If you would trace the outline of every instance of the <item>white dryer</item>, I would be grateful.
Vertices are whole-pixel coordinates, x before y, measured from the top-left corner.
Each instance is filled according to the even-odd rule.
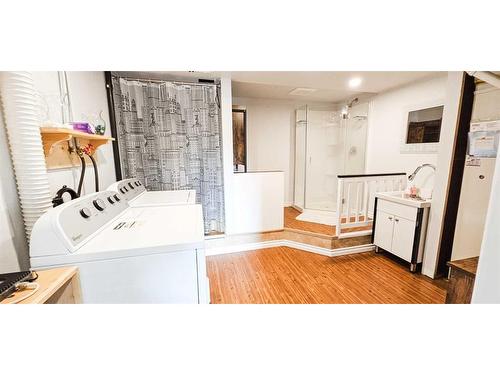
[[[88,195],[65,203],[48,211],[36,222],[31,235],[30,248],[31,265],[34,270],[69,265],[79,266],[83,303],[209,303],[209,295],[204,248],[204,231],[201,205],[181,205],[131,208],[125,200],[115,193],[105,191]]]
[[[145,187],[139,179],[133,178],[132,178],[119,181],[109,186],[107,190],[115,192],[123,199],[127,201],[131,207],[163,206],[166,205],[191,204],[195,204],[196,200],[196,190],[182,190],[160,191],[147,191]]]

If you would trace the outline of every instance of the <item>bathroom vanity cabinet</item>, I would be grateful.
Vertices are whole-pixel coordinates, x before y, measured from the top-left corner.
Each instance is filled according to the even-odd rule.
[[[377,193],[375,197],[374,215],[372,241],[376,246],[377,252],[381,249],[391,253],[410,263],[410,271],[415,272],[418,264],[422,262],[427,224],[430,205],[430,200],[424,200],[405,197],[403,192],[389,192],[385,193]]]

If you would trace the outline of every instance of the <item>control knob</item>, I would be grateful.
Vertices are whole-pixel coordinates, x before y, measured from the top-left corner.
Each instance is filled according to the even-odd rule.
[[[100,199],[97,199],[93,201],[93,204],[97,210],[102,211],[105,209],[105,205],[104,201]]]
[[[86,208],[82,208],[79,212],[80,212],[80,215],[84,218],[89,218],[91,216],[91,212],[90,209]]]

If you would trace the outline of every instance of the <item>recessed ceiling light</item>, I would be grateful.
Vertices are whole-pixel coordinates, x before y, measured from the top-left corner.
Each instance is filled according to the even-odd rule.
[[[361,85],[362,81],[362,78],[358,77],[354,77],[356,78],[351,78],[348,83],[349,87],[351,88],[355,88]]]
[[[295,88],[289,92],[289,95],[308,95],[316,91],[317,91],[317,89],[311,88]]]

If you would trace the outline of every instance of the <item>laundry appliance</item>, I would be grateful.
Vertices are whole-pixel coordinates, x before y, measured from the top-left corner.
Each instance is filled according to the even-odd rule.
[[[31,235],[30,248],[31,264],[34,270],[71,265],[79,267],[83,303],[209,303],[209,290],[204,251],[204,229],[201,205],[176,205],[156,207],[130,207],[127,200],[120,198],[119,194],[108,191],[103,191],[78,198],[51,209],[36,222]]]
[[[115,192],[122,198],[127,201],[131,207],[162,206],[184,204],[195,204],[196,198],[196,190],[182,190],[160,191],[147,191],[145,187],[139,179],[135,178],[130,178],[119,181],[109,186],[107,190]]]

